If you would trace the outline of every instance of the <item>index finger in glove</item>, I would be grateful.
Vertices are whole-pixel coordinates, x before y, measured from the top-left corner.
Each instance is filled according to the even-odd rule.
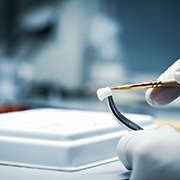
[[[180,88],[178,87],[172,87],[168,88],[160,88],[148,89],[146,92],[146,99],[148,103],[152,106],[166,105],[167,104],[171,102],[175,99],[180,95]],[[180,67],[180,59],[179,59],[162,74],[158,79],[159,80],[164,81],[162,80],[173,79],[180,79],[180,77],[178,75],[180,74],[179,71],[177,71]]]

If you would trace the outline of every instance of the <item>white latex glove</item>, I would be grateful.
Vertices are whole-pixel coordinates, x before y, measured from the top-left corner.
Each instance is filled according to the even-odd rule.
[[[176,180],[180,179],[180,134],[171,126],[167,125],[155,130],[148,130],[132,131],[122,137],[120,140],[117,148],[118,156],[121,161],[127,169],[132,170],[130,180]]]
[[[146,99],[148,103],[152,106],[166,105],[167,104],[171,102],[177,98],[180,94],[180,89],[179,87],[176,87],[172,88],[160,88],[148,89],[146,92]],[[158,79],[159,80],[163,80],[172,79],[174,78],[180,85],[180,59],[179,59],[162,74]]]

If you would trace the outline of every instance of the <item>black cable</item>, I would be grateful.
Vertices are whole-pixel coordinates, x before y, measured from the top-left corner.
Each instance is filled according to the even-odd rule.
[[[132,130],[143,130],[143,128],[138,125],[130,120],[120,113],[116,106],[115,105],[114,101],[112,96],[109,96],[108,99],[108,104],[111,111],[115,117],[117,121],[121,124],[125,125],[127,127]]]

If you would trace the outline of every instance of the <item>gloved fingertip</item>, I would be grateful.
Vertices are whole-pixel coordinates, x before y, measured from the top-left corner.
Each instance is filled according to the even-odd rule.
[[[121,137],[121,138],[117,146],[117,154],[119,159],[126,168],[130,170],[132,167],[131,163],[127,160],[132,158],[128,157],[128,152],[127,154],[128,148],[127,150],[127,145],[130,140],[135,135],[133,134],[137,131],[134,131],[130,132],[127,134]]]
[[[160,105],[156,100],[153,95],[152,93],[153,89],[148,89],[145,94],[145,98],[147,103],[151,106],[155,107]]]
[[[178,68],[174,73],[174,77],[176,81],[176,82],[180,84],[180,68]]]
[[[130,164],[127,160],[126,156],[126,152],[125,148],[126,144],[124,141],[124,137],[123,139],[122,137],[118,144],[117,149],[117,155],[119,159],[122,163],[127,169],[131,169],[131,165]]]
[[[149,105],[153,106],[154,103],[151,98],[151,94],[152,90],[150,89],[148,89],[145,94],[145,98],[147,102]]]

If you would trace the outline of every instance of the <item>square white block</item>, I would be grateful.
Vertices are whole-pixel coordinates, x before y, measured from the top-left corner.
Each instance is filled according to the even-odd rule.
[[[119,140],[122,135],[127,132],[124,128],[119,125],[110,113],[106,112],[79,111],[77,110],[52,109],[48,108],[49,109],[36,109],[10,113],[0,114],[0,164],[37,168],[67,171],[76,171],[92,167],[117,160],[116,151],[116,147]],[[154,128],[152,117],[147,115],[127,114],[125,115],[144,128]]]

